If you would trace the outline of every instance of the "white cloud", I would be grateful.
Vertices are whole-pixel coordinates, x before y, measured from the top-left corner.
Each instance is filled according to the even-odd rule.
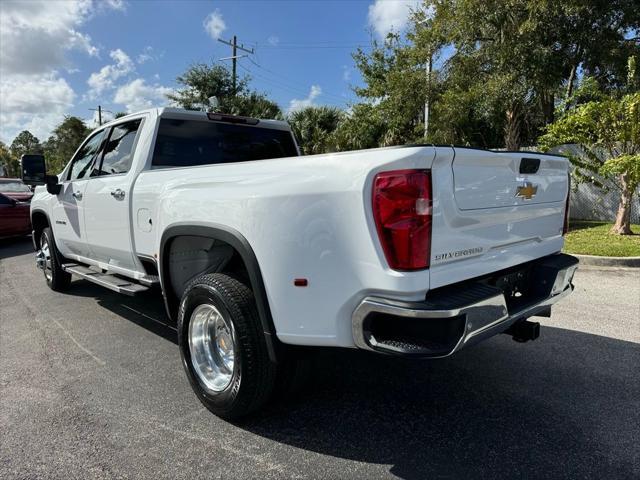
[[[110,8],[114,10],[125,11],[126,9],[126,2],[123,0],[102,0],[103,4]]]
[[[290,102],[288,111],[292,112],[314,105],[314,100],[321,95],[322,91],[321,87],[318,85],[312,85],[308,96],[304,99],[292,99]]]
[[[62,73],[73,71],[74,67],[68,56],[70,51],[78,51],[90,56],[97,56],[99,52],[89,36],[80,30],[85,22],[97,12],[125,7],[123,1],[96,2],[89,0],[69,0],[57,2],[48,0],[0,1],[0,138],[9,143],[17,133],[24,129],[28,129],[42,140],[46,139],[52,129],[72,107],[76,95],[69,83],[62,77]]]
[[[61,2],[41,0],[23,2],[13,1],[0,2],[0,71],[2,75],[23,74],[42,74],[49,73],[53,70],[71,66],[66,54],[71,50],[80,50],[92,56],[98,55],[98,48],[93,45],[89,36],[77,30],[89,18],[95,8],[90,0],[72,0]]]
[[[351,79],[351,70],[347,65],[343,65],[343,68],[342,77],[345,82],[349,82]]]
[[[146,46],[140,54],[138,55],[136,60],[138,64],[142,64],[153,60],[154,61],[160,59],[163,55],[163,53],[155,53],[154,49],[150,46]]]
[[[110,56],[115,63],[106,65],[97,72],[91,74],[87,82],[90,88],[90,90],[88,94],[89,98],[95,98],[104,92],[104,91],[113,87],[116,80],[131,73],[134,69],[134,65],[132,60],[122,49],[117,49],[110,52]]]
[[[114,97],[114,103],[120,104],[125,106],[127,112],[133,112],[157,106],[162,106],[167,105],[170,101],[166,98],[166,94],[171,93],[172,89],[158,84],[150,85],[146,84],[145,79],[138,78],[118,88]]]
[[[404,29],[408,22],[411,11],[419,8],[422,0],[376,0],[373,4],[369,6],[368,15],[369,24],[382,39],[391,31],[400,31]]]
[[[279,44],[280,40],[278,36],[272,35],[270,36],[269,36],[267,40],[268,44],[272,46],[276,46]]]
[[[0,82],[0,97],[2,104],[0,111],[0,138],[7,143],[11,141],[16,134],[25,129],[29,130],[41,140],[46,140],[53,126],[60,122],[72,106],[75,97],[75,93],[66,80],[55,75],[30,78],[13,76]]]
[[[203,25],[206,32],[210,35],[212,39],[217,40],[225,29],[226,29],[226,25],[219,9],[217,9],[208,15],[205,19]]]

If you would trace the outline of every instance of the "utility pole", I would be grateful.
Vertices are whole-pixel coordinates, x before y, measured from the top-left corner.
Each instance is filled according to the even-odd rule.
[[[97,109],[88,109],[91,111],[97,111],[98,113],[98,121],[100,127],[102,124],[102,112],[105,111],[103,112],[113,113],[113,112],[106,110],[102,110],[101,105],[100,106],[99,104]]]
[[[237,38],[234,34],[232,41],[226,41],[218,38],[218,41],[224,44],[228,45],[232,47],[232,56],[230,57],[221,58],[220,60],[226,60],[231,59],[232,61],[233,93],[235,96],[237,88],[237,59],[248,56],[249,55],[237,55],[237,49],[248,53],[246,54],[253,54],[255,50],[245,48],[242,44],[238,45],[237,42]]]
[[[431,85],[432,58],[433,56],[430,50],[428,57],[426,68],[427,86],[427,94],[425,99],[424,112],[424,136],[426,141],[428,133],[429,127],[430,107]]]
[[[426,91],[426,95],[424,107],[424,136],[426,141],[429,129],[430,105],[431,89],[431,79],[433,56],[433,51],[431,46],[429,46],[428,53],[428,57],[426,65],[426,80],[427,86]],[[417,21],[416,24],[429,24],[429,18],[424,18],[424,19]]]

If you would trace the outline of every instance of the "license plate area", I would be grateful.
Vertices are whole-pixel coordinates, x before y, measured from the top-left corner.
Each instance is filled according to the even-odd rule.
[[[532,266],[527,267],[512,271],[509,271],[489,280],[489,284],[498,288],[503,292],[508,310],[511,312],[519,309],[523,306],[541,297],[536,295],[534,286],[532,280]]]

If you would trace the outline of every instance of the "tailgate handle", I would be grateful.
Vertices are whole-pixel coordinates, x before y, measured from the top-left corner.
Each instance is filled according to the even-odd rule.
[[[522,158],[520,164],[519,172],[522,174],[533,174],[537,172],[539,168],[540,164],[540,159],[536,158]]]

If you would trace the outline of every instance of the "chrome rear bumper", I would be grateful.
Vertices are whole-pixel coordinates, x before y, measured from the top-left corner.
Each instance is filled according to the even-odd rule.
[[[551,306],[573,291],[572,279],[579,261],[570,255],[557,254],[523,266],[529,272],[531,281],[536,283],[530,287],[531,292],[529,301],[512,302],[508,300],[504,290],[492,285],[486,279],[441,289],[421,302],[406,302],[377,297],[365,297],[355,309],[352,318],[352,328],[355,345],[359,348],[387,353],[435,358],[446,357],[469,345],[476,343],[504,331],[517,322],[536,315],[549,316]],[[501,278],[499,273],[494,278]]]

